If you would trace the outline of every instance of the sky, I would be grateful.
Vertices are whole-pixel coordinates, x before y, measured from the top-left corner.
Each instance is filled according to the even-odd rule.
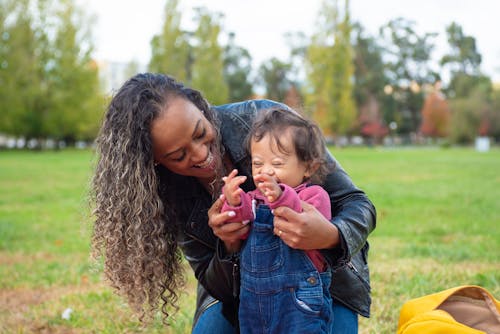
[[[496,82],[500,82],[500,39],[498,35],[499,27],[500,0],[350,0],[351,19],[360,23],[372,36],[376,36],[379,28],[390,20],[399,17],[414,21],[417,33],[435,32],[439,34],[435,40],[436,48],[433,54],[434,59],[438,59],[448,51],[446,38],[445,27],[454,21],[463,27],[464,34],[475,37],[477,47],[483,58],[481,69]],[[193,29],[193,7],[206,7],[213,12],[220,12],[224,14],[223,24],[225,31],[234,31],[236,44],[247,49],[252,54],[254,69],[265,60],[276,57],[282,60],[288,60],[289,49],[284,38],[284,33],[302,31],[309,37],[315,30],[315,22],[322,0],[180,0],[179,8],[182,13],[182,28]],[[165,0],[122,1],[118,0],[77,0],[87,13],[95,15],[96,19],[93,29],[95,44],[95,57],[99,60],[123,62],[137,61],[146,65],[150,57],[150,40],[154,35],[159,33],[163,22]]]

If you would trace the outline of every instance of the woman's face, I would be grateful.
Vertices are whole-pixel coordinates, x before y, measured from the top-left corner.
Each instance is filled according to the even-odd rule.
[[[151,124],[151,134],[153,147],[153,151],[155,162],[159,163],[171,171],[177,174],[187,176],[191,176],[203,179],[210,178],[215,176],[216,160],[220,158],[218,153],[214,151],[214,142],[216,137],[213,125],[209,122],[201,111],[193,103],[186,99],[181,97],[175,97],[170,100],[168,105]]]

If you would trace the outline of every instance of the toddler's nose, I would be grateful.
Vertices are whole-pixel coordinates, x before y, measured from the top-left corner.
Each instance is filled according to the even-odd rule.
[[[274,175],[274,169],[271,167],[267,167],[264,172],[266,174],[271,176]]]

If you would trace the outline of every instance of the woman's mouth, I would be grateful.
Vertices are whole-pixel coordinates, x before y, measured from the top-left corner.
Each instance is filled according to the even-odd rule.
[[[211,166],[214,160],[214,157],[211,151],[209,151],[208,158],[207,156],[206,160],[201,163],[194,165],[195,169],[196,168],[204,169],[207,168]]]

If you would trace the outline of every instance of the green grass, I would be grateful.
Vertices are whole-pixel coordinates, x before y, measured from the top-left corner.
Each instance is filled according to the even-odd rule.
[[[500,151],[495,149],[487,153],[478,153],[470,149],[338,149],[331,150],[359,187],[365,190],[376,206],[378,215],[377,227],[369,239],[371,244],[370,259],[373,304],[371,319],[360,319],[360,333],[395,333],[400,307],[408,299],[462,284],[478,284],[500,298]],[[59,152],[0,151],[0,292],[0,333],[25,333],[40,332],[63,333],[189,333],[195,300],[195,283],[188,268],[188,286],[182,298],[180,311],[172,317],[170,326],[166,327],[157,319],[147,328],[142,327],[124,302],[102,283],[100,266],[89,260],[89,225],[87,194],[93,156],[89,151],[66,150]],[[67,308],[74,309],[70,320],[61,320],[61,313]]]

